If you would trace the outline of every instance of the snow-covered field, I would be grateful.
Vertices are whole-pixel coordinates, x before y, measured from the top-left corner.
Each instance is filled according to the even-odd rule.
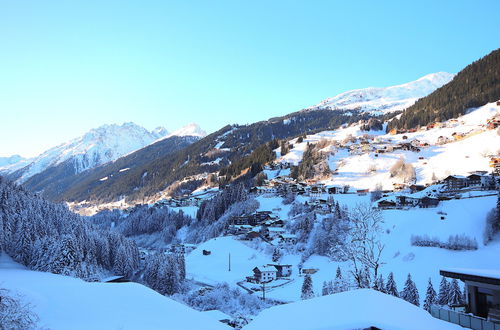
[[[36,313],[40,319],[39,326],[43,328],[67,330],[78,329],[188,329],[194,330],[205,329],[229,329],[225,325],[215,320],[212,316],[199,312],[166,297],[142,285],[135,283],[89,283],[75,278],[47,273],[31,271],[13,261],[3,253],[0,257],[0,287],[6,288],[16,295],[21,295],[25,301],[33,305]]]
[[[390,271],[394,273],[398,289],[402,289],[407,274],[410,272],[420,293],[420,298],[423,303],[428,279],[431,278],[436,288],[440,279],[439,270],[445,268],[470,268],[497,269],[500,252],[500,241],[499,237],[485,246],[482,241],[486,215],[495,205],[497,196],[483,197],[444,201],[436,208],[423,209],[415,208],[408,210],[382,210],[384,221],[382,239],[386,246],[383,255],[384,264],[380,271],[386,279]],[[233,285],[251,275],[254,267],[264,265],[271,262],[271,255],[265,252],[267,247],[272,248],[268,243],[262,243],[258,250],[232,237],[219,237],[203,243],[186,258],[188,277],[212,285],[219,282],[226,282]],[[465,235],[477,241],[479,249],[470,251],[456,251],[433,247],[420,247],[411,245],[411,235],[425,235],[446,241],[450,235]],[[300,300],[300,296],[303,277],[298,276],[299,255],[285,255],[279,262],[292,265],[292,282],[279,288],[270,289],[265,293],[268,297],[287,302]],[[318,272],[312,275],[314,291],[319,296],[324,281],[333,280],[336,269],[339,265],[344,272],[348,271],[349,263],[338,263],[321,256],[312,256],[304,263],[303,268],[318,268]],[[285,219],[290,207],[282,204],[281,198],[260,196],[257,200],[261,203],[260,210],[282,209],[276,213]],[[361,203],[369,203],[369,196],[360,196],[353,194],[340,194],[333,197],[339,204],[352,206]],[[203,249],[211,251],[211,255],[205,257],[202,253]],[[231,254],[231,271],[229,271],[229,254]],[[445,219],[441,221],[441,215],[437,212],[444,213]],[[307,199],[305,196],[297,199]]]

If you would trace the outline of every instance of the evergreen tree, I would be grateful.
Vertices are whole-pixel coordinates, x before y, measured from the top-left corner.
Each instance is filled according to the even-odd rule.
[[[330,294],[329,286],[327,281],[324,281],[323,283],[322,292],[322,296],[325,296]]]
[[[448,303],[449,307],[463,304],[462,293],[459,286],[458,281],[457,279],[452,279],[450,286],[449,284],[448,299]]]
[[[385,292],[396,297],[399,297],[399,295],[394,277],[393,272],[389,272],[391,273],[388,275]]]
[[[430,312],[431,308],[431,306],[436,304],[437,300],[437,294],[433,287],[432,283],[430,278],[429,277],[427,291],[426,290],[426,295],[423,308],[429,312]]]
[[[279,248],[275,248],[273,251],[272,260],[274,262],[279,262],[280,258],[281,260],[282,254]]]
[[[306,275],[305,275],[301,291],[301,299],[304,300],[309,299],[314,297],[313,285],[311,276],[308,274]]]
[[[384,281],[382,274],[379,274],[379,276],[375,282],[374,283],[374,289],[381,292],[386,293],[385,290],[386,292]]]
[[[449,285],[447,279],[444,277],[442,277],[440,284],[438,296],[437,300],[437,304],[443,306],[448,304],[449,290]]]
[[[403,290],[400,294],[400,297],[405,300],[417,306],[421,306],[419,304],[419,294],[415,284],[412,279],[410,274],[409,273]]]
[[[340,267],[338,267],[336,272],[336,276],[334,280],[332,289],[332,293],[337,293],[347,291],[348,289],[347,281],[343,278],[342,273]]]

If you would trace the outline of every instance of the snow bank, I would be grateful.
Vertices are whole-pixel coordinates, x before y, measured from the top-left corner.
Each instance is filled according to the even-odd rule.
[[[247,330],[259,329],[290,330],[301,330],[306,329],[310,330],[343,329],[357,329],[368,328],[372,326],[387,330],[394,329],[462,329],[459,326],[436,319],[424,310],[398,298],[368,289],[361,289],[312,299],[274,307],[263,311],[248,325],[242,329]]]
[[[22,295],[34,306],[34,310],[40,318],[40,327],[55,329],[194,329],[228,329],[225,325],[214,320],[212,316],[204,314],[172,300],[142,285],[135,283],[89,283],[75,278],[52,274],[27,270],[12,261],[5,254],[0,261],[0,286]]]

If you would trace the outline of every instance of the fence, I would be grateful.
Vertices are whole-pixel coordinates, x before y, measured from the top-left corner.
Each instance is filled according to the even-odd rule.
[[[439,306],[431,306],[431,315],[436,318],[453,323],[460,325],[460,326],[476,330],[500,330],[500,323],[495,323],[473,315],[467,314],[462,313],[438,307]]]

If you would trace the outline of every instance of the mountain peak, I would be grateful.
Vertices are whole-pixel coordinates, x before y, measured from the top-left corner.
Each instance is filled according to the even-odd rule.
[[[427,96],[435,90],[451,81],[455,75],[444,72],[439,72],[426,75],[414,81],[398,85],[387,87],[371,87],[353,90],[342,93],[334,97],[328,98],[316,105],[308,109],[326,109],[334,110],[338,109],[347,110],[359,110],[377,113],[386,113],[404,109],[414,104],[417,99]]]
[[[208,134],[196,123],[189,123],[189,124],[175,131],[168,135],[168,137],[175,136],[194,136],[199,137],[201,138],[206,136]]]

